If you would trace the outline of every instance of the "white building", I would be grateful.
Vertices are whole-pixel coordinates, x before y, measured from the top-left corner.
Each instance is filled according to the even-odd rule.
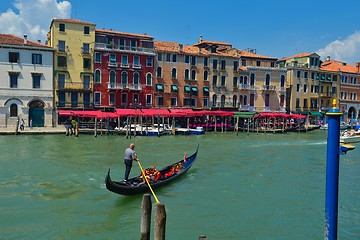
[[[45,127],[53,126],[53,53],[54,49],[43,44],[27,40],[27,35],[22,38],[9,34],[0,34],[0,127],[15,126],[18,119],[24,119],[26,126],[30,126],[30,122],[33,127]]]

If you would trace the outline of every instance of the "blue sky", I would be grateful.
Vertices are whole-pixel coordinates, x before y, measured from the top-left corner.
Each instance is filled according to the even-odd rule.
[[[275,0],[259,0],[245,1],[241,0],[203,1],[194,1],[184,0],[180,1],[162,0],[147,1],[139,0],[135,1],[115,0],[110,1],[80,0],[1,0],[0,7],[0,33],[10,33],[21,36],[26,33],[33,40],[40,39],[44,42],[52,17],[70,17],[95,23],[98,28],[102,28],[135,33],[146,33],[158,40],[176,42],[187,45],[196,43],[201,35],[207,40],[227,42],[239,49],[256,49],[257,53],[262,55],[279,58],[290,56],[303,52],[317,52],[324,58],[329,55],[333,59],[346,62],[353,65],[360,60],[360,0],[346,0],[342,1],[332,0],[325,1],[319,0],[285,1]]]

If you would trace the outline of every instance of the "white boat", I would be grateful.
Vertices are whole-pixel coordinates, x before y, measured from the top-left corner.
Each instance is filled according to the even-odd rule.
[[[340,138],[340,143],[356,143],[360,142],[360,130],[357,131],[353,130],[352,129],[349,133],[346,129],[341,135]]]
[[[189,135],[200,135],[205,133],[204,128],[202,127],[196,127],[196,129],[189,128]]]

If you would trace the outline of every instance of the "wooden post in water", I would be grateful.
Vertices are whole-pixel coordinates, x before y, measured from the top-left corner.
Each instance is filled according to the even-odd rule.
[[[94,136],[97,137],[97,117],[95,117],[94,130]]]
[[[18,116],[17,118],[15,131],[15,135],[19,134],[18,133],[19,126],[20,120]]]
[[[156,210],[154,224],[154,240],[165,240],[165,234],[166,220],[166,216],[165,205],[162,203],[158,203],[156,206]]]
[[[75,130],[75,136],[78,137],[79,129],[79,123],[80,122],[76,121]]]
[[[150,194],[144,194],[143,196],[142,203],[141,216],[140,235],[140,240],[150,240],[150,234],[151,218],[152,204],[150,196]]]

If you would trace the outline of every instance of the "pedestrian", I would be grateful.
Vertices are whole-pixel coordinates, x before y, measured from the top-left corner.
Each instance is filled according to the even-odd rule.
[[[138,161],[137,157],[136,156],[136,152],[134,151],[135,147],[135,144],[133,143],[131,143],[129,147],[125,151],[124,161],[125,167],[125,177],[124,182],[127,182],[128,180],[129,175],[132,167],[132,162],[134,161]]]
[[[29,122],[30,128],[31,130],[33,127],[33,123],[31,118]]]
[[[71,124],[72,130],[72,134],[74,134],[75,136],[76,132],[76,120],[74,119],[72,119]]]
[[[24,131],[24,126],[25,124],[24,119],[21,119],[20,126],[20,130],[23,131]]]
[[[65,122],[64,124],[66,129],[66,136],[69,136],[69,133],[71,135],[72,134],[71,125],[71,121],[69,117]]]

